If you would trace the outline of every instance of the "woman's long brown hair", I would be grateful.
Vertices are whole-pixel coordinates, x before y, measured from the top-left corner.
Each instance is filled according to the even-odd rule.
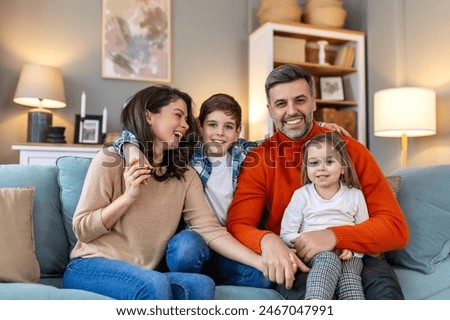
[[[199,135],[198,126],[193,115],[193,103],[191,98],[188,94],[177,89],[166,85],[154,85],[146,88],[138,92],[126,102],[121,114],[122,129],[131,131],[137,138],[140,144],[139,148],[151,163],[153,158],[153,140],[146,117],[147,110],[153,113],[159,113],[162,109],[172,102],[180,100],[184,101],[187,107],[187,123],[189,126],[188,130],[180,142],[179,149],[164,151],[163,163],[159,165],[167,168],[159,175],[155,175],[155,178],[160,181],[164,181],[173,176],[179,179],[183,176],[192,155],[194,146],[198,139]]]

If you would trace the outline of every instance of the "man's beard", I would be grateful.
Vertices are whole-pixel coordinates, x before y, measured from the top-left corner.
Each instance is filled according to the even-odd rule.
[[[303,138],[307,135],[310,130],[312,126],[312,113],[310,118],[303,116],[304,122],[304,126],[301,128],[293,130],[288,129],[279,122],[276,123],[276,127],[280,129],[281,132],[289,138],[293,140],[298,140]]]

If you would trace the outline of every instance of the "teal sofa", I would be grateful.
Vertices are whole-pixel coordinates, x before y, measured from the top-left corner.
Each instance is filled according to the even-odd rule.
[[[0,165],[0,188],[35,186],[33,205],[33,212],[35,251],[41,273],[39,283],[0,283],[0,300],[11,299],[39,300],[56,299],[60,300],[65,299],[76,300],[91,299],[109,299],[108,297],[81,290],[61,289],[62,277],[66,266],[69,261],[69,254],[75,244],[76,239],[72,229],[72,217],[79,198],[86,173],[91,161],[89,158],[73,157],[60,157],[55,165]],[[216,292],[216,299],[250,299],[255,300],[282,299],[275,290],[224,286],[218,286]]]
[[[80,290],[61,289],[62,276],[69,259],[69,254],[76,240],[72,230],[72,218],[90,162],[89,158],[69,157],[60,157],[55,165],[0,165],[0,188],[26,186],[35,186],[33,214],[35,245],[35,250],[41,273],[39,283],[0,283],[0,300],[11,299],[43,300],[48,299],[108,299],[108,297]],[[401,284],[406,299],[450,299],[450,260],[449,256],[450,232],[450,198],[447,193],[450,188],[450,165],[434,167],[398,170],[392,174],[401,175],[403,180],[398,195],[398,201],[404,210],[411,232],[409,244],[406,249],[388,253],[386,257],[393,266]],[[216,299],[223,300],[229,299],[236,300],[248,299],[255,300],[267,300],[282,299],[275,290],[230,286],[217,286],[216,291]],[[416,250],[423,250],[422,254],[417,254]]]

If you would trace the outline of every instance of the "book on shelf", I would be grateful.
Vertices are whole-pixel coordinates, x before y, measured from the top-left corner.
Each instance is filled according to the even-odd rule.
[[[334,64],[336,66],[347,68],[351,68],[353,65],[355,58],[355,56],[356,52],[354,47],[349,45],[343,45],[337,52]]]

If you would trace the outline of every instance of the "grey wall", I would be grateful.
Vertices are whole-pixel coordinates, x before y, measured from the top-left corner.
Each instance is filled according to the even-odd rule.
[[[64,77],[67,108],[53,110],[53,124],[66,126],[66,142],[73,142],[73,126],[75,115],[80,109],[81,92],[85,89],[87,97],[87,113],[101,115],[104,106],[108,107],[108,132],[120,132],[119,117],[122,103],[128,97],[137,91],[151,84],[147,82],[101,79],[101,29],[102,1],[82,0],[0,0],[0,163],[18,163],[19,156],[17,151],[11,151],[11,144],[25,142],[28,107],[18,105],[12,102],[21,68],[26,63],[33,63],[53,65],[61,69]],[[249,26],[248,17],[248,3],[244,0],[172,0],[172,85],[190,93],[198,105],[212,93],[225,92],[232,94],[246,109],[247,101],[247,43]],[[244,121],[248,118],[245,112]]]
[[[18,163],[18,152],[10,150],[12,144],[26,141],[26,118],[29,108],[14,104],[12,100],[22,64],[31,63],[51,64],[60,67],[64,76],[68,107],[54,111],[54,124],[67,127],[66,138],[70,143],[73,139],[73,125],[75,113],[79,113],[81,91],[86,90],[88,114],[100,114],[104,106],[109,107],[108,132],[120,132],[119,117],[122,102],[130,95],[151,84],[146,82],[101,79],[101,23],[102,1],[82,0],[0,0],[0,163]],[[449,131],[450,115],[449,79],[450,69],[450,43],[447,39],[450,32],[448,17],[450,2],[446,0],[434,0],[430,2],[415,0],[345,0],[344,5],[348,13],[346,28],[367,31],[368,119],[369,141],[370,149],[384,171],[388,173],[400,166],[400,139],[373,137],[373,95],[377,90],[402,85],[418,85],[433,88],[437,93],[437,136],[409,139],[409,166],[417,166],[447,163],[450,155]],[[259,6],[259,0],[172,0],[172,84],[190,93],[198,105],[213,92],[226,92],[235,96],[244,108],[244,125],[247,120],[247,47],[248,33],[258,26],[255,14]],[[300,6],[306,1],[299,0]]]
[[[450,42],[447,37],[450,32],[450,23],[448,19],[450,4],[449,0],[434,0],[430,2],[415,0],[369,0],[367,9],[368,15],[367,41],[368,49],[368,67],[369,121],[370,143],[371,151],[386,174],[401,166],[400,157],[401,143],[399,138],[379,138],[373,136],[373,95],[377,90],[400,86],[422,86],[436,90],[437,100],[437,135],[428,137],[409,138],[408,153],[408,166],[413,167],[449,163],[450,155],[450,130],[449,126],[450,120]]]

